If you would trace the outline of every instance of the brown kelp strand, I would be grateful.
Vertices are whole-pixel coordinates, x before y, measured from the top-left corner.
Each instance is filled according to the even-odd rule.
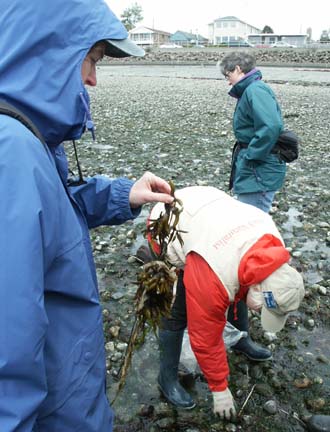
[[[145,234],[150,237],[152,241],[156,242],[160,247],[160,252],[159,259],[166,262],[167,245],[171,242],[173,242],[177,239],[182,246],[183,242],[181,235],[181,231],[177,229],[180,215],[183,209],[183,205],[181,200],[175,197],[174,193],[175,191],[175,187],[172,181],[168,181],[171,187],[171,194],[174,198],[173,203],[164,205],[165,209],[159,216],[157,219],[150,219]]]
[[[135,297],[135,320],[119,375],[119,381],[118,388],[113,403],[125,383],[126,378],[131,362],[134,350],[144,342],[147,333],[150,329],[156,334],[160,324],[162,317],[170,315],[173,298],[173,287],[176,281],[177,277],[176,273],[166,258],[167,247],[170,242],[177,240],[183,244],[180,232],[177,228],[180,214],[183,209],[182,202],[174,196],[175,189],[174,184],[170,181],[171,189],[171,193],[174,198],[173,203],[164,205],[165,209],[157,219],[151,220],[144,235],[149,237],[160,246],[160,253],[158,259],[143,265],[137,276],[138,288]]]

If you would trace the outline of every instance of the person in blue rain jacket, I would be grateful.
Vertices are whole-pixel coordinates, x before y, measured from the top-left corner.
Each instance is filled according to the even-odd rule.
[[[165,181],[147,172],[135,183],[123,178],[114,179],[98,176],[68,183],[68,167],[63,142],[80,138],[86,126],[94,132],[85,85],[96,85],[95,63],[104,55],[115,56],[142,55],[143,51],[127,39],[128,33],[103,0],[33,0],[2,0],[1,11],[0,100],[18,110],[32,122],[42,135],[45,144],[19,120],[9,115],[0,115],[0,362],[0,432],[112,432],[113,415],[105,393],[105,362],[101,312],[96,275],[88,229],[103,224],[119,224],[138,216],[141,204],[154,201],[171,202],[170,187]]]

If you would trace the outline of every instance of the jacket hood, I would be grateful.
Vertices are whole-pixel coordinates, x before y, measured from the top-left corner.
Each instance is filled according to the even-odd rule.
[[[81,78],[81,69],[82,63],[89,50],[97,41],[107,39],[125,39],[128,35],[126,29],[103,0],[54,0],[50,2],[43,0],[28,1],[24,0],[2,0],[2,11],[0,19],[1,34],[0,45],[1,54],[0,63],[0,98],[18,108],[33,121],[44,137],[48,145],[56,145],[65,140],[81,138],[87,113],[80,94],[88,101],[88,95]]]
[[[252,69],[251,71],[244,75],[244,77],[235,84],[231,89],[228,94],[233,97],[237,99],[239,99],[242,95],[245,90],[252,82],[257,81],[262,79],[262,75],[259,69]]]

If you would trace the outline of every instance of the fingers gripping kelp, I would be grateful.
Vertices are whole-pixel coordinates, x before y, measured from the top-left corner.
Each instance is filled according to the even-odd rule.
[[[165,204],[165,208],[156,219],[150,219],[145,234],[151,243],[157,244],[157,259],[143,265],[137,276],[137,280],[138,288],[135,297],[135,321],[133,326],[123,362],[119,374],[119,381],[118,388],[113,403],[124,385],[131,362],[134,349],[140,346],[144,341],[148,330],[152,329],[156,335],[162,316],[169,316],[173,300],[173,287],[177,279],[176,273],[174,269],[168,261],[166,256],[168,244],[176,240],[182,245],[183,241],[181,235],[181,231],[177,229],[180,215],[183,209],[182,201],[174,196],[175,188],[173,182],[169,181],[171,188],[171,194],[174,198],[172,204]]]

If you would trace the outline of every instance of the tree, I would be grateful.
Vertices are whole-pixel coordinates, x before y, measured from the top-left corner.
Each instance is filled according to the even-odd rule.
[[[267,25],[265,25],[262,31],[262,33],[268,33],[266,34],[274,33],[273,29],[269,26]]]
[[[125,9],[121,15],[121,20],[124,25],[128,31],[129,31],[135,27],[136,23],[137,23],[143,20],[142,11],[142,7],[140,6],[136,3],[129,7]]]

